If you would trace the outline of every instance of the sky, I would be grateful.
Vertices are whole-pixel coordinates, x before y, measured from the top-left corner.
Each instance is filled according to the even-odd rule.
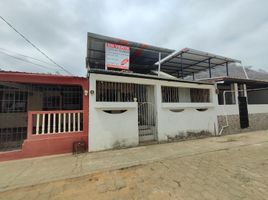
[[[10,0],[8,1],[0,1],[0,15],[8,21],[56,62],[75,75],[86,76],[85,64],[87,37],[87,32],[91,32],[118,38],[179,50],[186,47],[192,48],[240,60],[244,66],[250,66],[257,70],[261,69],[268,71],[268,0],[189,0],[185,1],[177,0],[96,0],[55,0],[51,1],[37,0]],[[13,30],[0,20],[0,69],[7,70],[46,73],[66,73],[54,65],[25,41]],[[18,54],[26,55],[34,58],[26,57]]]

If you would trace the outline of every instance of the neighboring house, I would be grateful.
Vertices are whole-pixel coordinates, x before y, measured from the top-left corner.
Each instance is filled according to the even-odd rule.
[[[199,73],[195,75],[196,80],[213,83],[216,84],[218,95],[218,105],[217,112],[219,127],[219,134],[229,134],[257,130],[263,130],[268,129],[267,119],[268,121],[268,73],[264,71],[258,71],[248,68],[244,68],[240,65],[232,64],[229,67],[229,75],[226,77],[226,72],[222,67],[217,67],[212,70],[212,76],[210,79],[208,70]],[[191,80],[193,77],[187,77],[187,80]]]
[[[219,77],[217,78],[212,78],[205,81],[208,82],[215,83],[217,88],[218,94],[218,104],[217,112],[219,127],[219,134],[230,134],[240,132],[250,131],[257,130],[263,130],[268,129],[268,123],[267,125],[268,115],[268,80],[246,79],[227,77]]]
[[[87,141],[88,129],[88,98],[87,94],[88,88],[88,80],[85,78],[56,75],[40,74],[0,71],[0,160],[16,159],[21,158],[62,153],[67,153],[72,152],[72,145],[74,141],[81,140]]]

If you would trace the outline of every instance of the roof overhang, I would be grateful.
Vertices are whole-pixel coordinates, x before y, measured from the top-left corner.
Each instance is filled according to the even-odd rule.
[[[159,65],[160,64],[162,70],[166,71],[172,73],[170,74],[178,73],[179,77],[190,75],[194,74],[192,73],[197,73],[201,71],[205,71],[209,69],[212,69],[218,66],[224,66],[229,63],[241,63],[241,61],[239,60],[234,59],[225,57],[210,53],[192,49],[188,48],[185,48],[179,51],[176,51],[157,62],[156,61],[155,65]]]
[[[254,86],[255,85],[264,85],[268,86],[268,81],[266,80],[249,79],[239,78],[231,77],[221,76],[223,77],[218,77],[207,79],[203,79],[199,81],[201,81],[213,83],[224,84],[228,84],[237,83],[244,84],[244,83],[248,85]]]
[[[144,74],[136,73],[132,73],[124,71],[102,70],[104,69],[91,69],[87,72],[90,74],[98,74],[109,75],[120,76],[136,78],[150,79],[157,80],[172,82],[179,82],[195,84],[202,85],[214,85],[214,83],[202,81],[193,81],[180,79],[176,78],[166,77],[161,77],[153,75]]]
[[[147,74],[152,70],[159,70],[169,74],[176,77],[183,77],[188,76],[201,71],[205,71],[209,69],[212,69],[217,66],[223,66],[227,63],[234,63],[236,62],[241,63],[241,61],[217,55],[188,48],[185,48],[179,51],[154,46],[120,39],[96,34],[92,33],[88,33],[87,54],[87,68],[100,69],[105,69],[105,43],[111,43],[128,46],[130,47],[130,70],[134,72]]]

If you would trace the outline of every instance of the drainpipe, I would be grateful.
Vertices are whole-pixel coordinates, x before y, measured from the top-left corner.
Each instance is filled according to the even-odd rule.
[[[221,136],[224,129],[230,126],[229,125],[227,114],[225,111],[224,107],[222,107],[223,112],[225,117],[226,125],[222,126],[220,132],[219,131],[219,136]],[[223,94],[223,100],[224,104],[222,105],[226,105],[226,97],[225,99],[226,92],[233,92],[231,91],[224,91]]]
[[[232,94],[232,100],[233,98],[233,94],[234,92],[235,101],[235,105],[238,105],[238,93],[239,91],[243,91],[246,92],[246,86],[244,83],[244,90],[238,90],[238,86],[237,83],[234,83],[234,90],[228,91],[224,91],[223,94],[223,100],[224,104],[222,105],[226,105],[226,92],[231,92]],[[219,134],[220,135],[221,135],[224,129],[230,126],[229,125],[227,114],[224,109],[224,107],[221,108],[223,108],[223,112],[225,117],[226,125],[222,126],[220,131]],[[244,93],[245,95],[247,94],[245,93]]]

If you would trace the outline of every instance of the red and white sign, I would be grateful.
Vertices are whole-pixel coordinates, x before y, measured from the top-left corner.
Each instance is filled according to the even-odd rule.
[[[105,67],[106,69],[111,68],[124,69],[129,69],[129,61],[130,49],[128,46],[124,46],[110,43],[106,43],[105,46]]]

